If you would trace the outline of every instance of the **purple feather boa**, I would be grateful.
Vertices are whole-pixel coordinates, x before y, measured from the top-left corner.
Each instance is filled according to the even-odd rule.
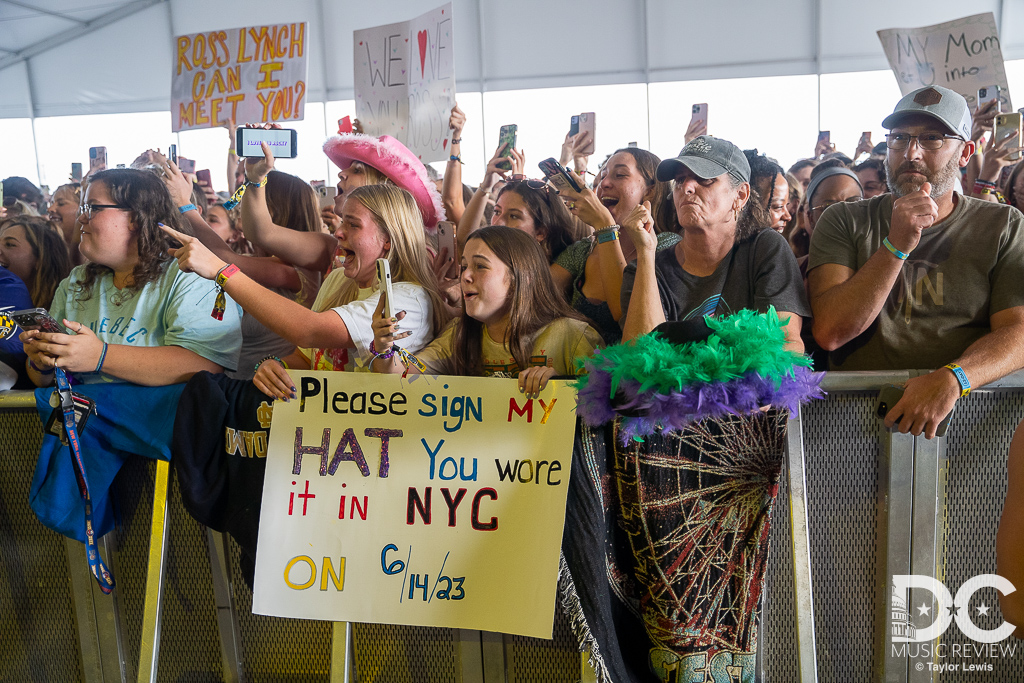
[[[610,398],[612,375],[606,372],[591,372],[587,385],[579,391],[577,413],[589,426],[599,426],[621,416],[620,433],[623,443],[652,434],[658,429],[678,430],[703,419],[750,413],[766,405],[795,412],[800,403],[825,396],[819,385],[825,373],[815,373],[805,366],[794,366],[793,371],[773,380],[752,372],[725,382],[702,383],[686,386],[680,391],[663,394],[651,390],[640,392],[641,383],[633,379],[623,379],[614,398]]]

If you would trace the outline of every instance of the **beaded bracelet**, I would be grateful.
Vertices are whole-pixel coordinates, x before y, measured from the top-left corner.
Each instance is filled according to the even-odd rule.
[[[389,360],[395,355],[395,345],[391,345],[388,349],[379,353],[375,351],[374,341],[371,341],[369,349],[369,353],[376,359]]]
[[[287,364],[279,357],[275,355],[268,355],[257,362],[254,367],[254,373],[258,371],[261,365],[268,360],[274,360],[281,364],[285,369],[289,369],[288,368]]]

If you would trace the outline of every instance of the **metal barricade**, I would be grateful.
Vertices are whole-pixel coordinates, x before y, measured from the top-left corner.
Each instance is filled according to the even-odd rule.
[[[310,681],[506,683],[537,681],[568,683],[593,680],[564,618],[557,615],[553,641],[474,631],[281,619],[251,614],[251,593],[240,579],[239,548],[233,541],[194,522],[182,506],[176,482],[166,463],[131,460],[114,482],[120,524],[100,543],[119,583],[112,596],[102,596],[89,575],[82,546],[41,526],[28,506],[28,493],[41,433],[30,392],[0,392],[0,680],[51,681]],[[1016,373],[961,400],[947,436],[932,440],[887,432],[874,414],[877,391],[885,384],[902,384],[912,373],[833,373],[826,377],[827,400],[813,402],[791,418],[787,466],[774,517],[760,644],[764,681],[1024,681],[1024,654],[1004,660],[990,677],[958,671],[936,674],[914,668],[924,660],[892,644],[891,575],[921,574],[939,579],[953,591],[976,574],[995,573],[995,535],[1005,490],[1005,460],[1014,427],[1024,416],[1024,373]],[[973,616],[979,627],[990,629],[1002,622],[996,601],[988,615]],[[954,625],[938,641],[950,646],[970,642]]]

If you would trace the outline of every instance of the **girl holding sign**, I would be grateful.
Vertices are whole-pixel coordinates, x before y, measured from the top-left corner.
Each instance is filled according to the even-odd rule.
[[[358,370],[368,366],[368,349],[373,338],[370,319],[381,295],[376,289],[376,259],[387,258],[393,276],[394,306],[404,309],[414,325],[409,347],[413,352],[424,346],[447,321],[447,314],[428,261],[422,220],[414,198],[408,192],[391,185],[370,185],[353,190],[343,205],[340,226],[335,234],[344,264],[325,281],[312,310],[271,292],[221,260],[196,239],[164,227],[165,231],[183,244],[182,248],[172,251],[182,269],[190,270],[219,284],[244,310],[276,333],[302,348],[283,359],[271,355],[257,363],[254,384],[269,396],[285,400],[295,397],[293,383],[285,369]]]
[[[464,248],[460,281],[464,303],[462,315],[416,356],[430,374],[473,376],[519,377],[519,390],[531,396],[541,391],[552,376],[577,374],[575,359],[589,356],[602,342],[598,333],[583,317],[568,307],[555,287],[545,255],[537,241],[523,231],[503,226],[490,226],[471,233]],[[406,319],[403,311],[388,319],[380,301],[373,317],[373,371],[391,373],[419,370],[414,364],[406,368],[392,348],[395,342],[414,335],[415,326],[405,326],[407,331],[399,332],[399,321]]]

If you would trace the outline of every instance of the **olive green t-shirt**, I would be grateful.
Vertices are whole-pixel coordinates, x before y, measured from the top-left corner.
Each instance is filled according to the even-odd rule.
[[[974,342],[991,331],[989,316],[1002,310],[1024,305],[1024,215],[1014,207],[956,195],[956,207],[944,221],[923,231],[920,242],[907,259],[879,315],[866,331],[830,354],[830,370],[890,370],[939,368],[959,357]],[[858,271],[882,245],[889,232],[893,203],[893,195],[885,194],[867,200],[833,205],[824,212],[812,233],[808,270],[832,262]]]
[[[530,346],[529,366],[545,366],[554,368],[557,375],[576,375],[575,359],[589,357],[597,347],[602,346],[602,341],[596,330],[585,322],[568,318],[558,318],[537,332]],[[485,376],[517,377],[520,370],[511,352],[504,344],[495,341],[484,331],[482,342],[482,363]],[[415,356],[426,365],[429,374],[453,374],[449,363],[457,320],[451,324],[432,342]]]

